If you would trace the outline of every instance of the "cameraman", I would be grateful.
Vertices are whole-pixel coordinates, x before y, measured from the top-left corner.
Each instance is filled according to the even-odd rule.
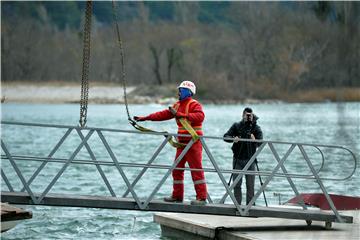
[[[257,126],[257,122],[258,117],[254,115],[252,109],[247,107],[243,111],[242,120],[233,124],[229,130],[224,134],[224,137],[234,138],[234,141],[228,140],[224,140],[227,142],[234,142],[232,146],[233,156],[233,169],[242,170],[256,151],[256,149],[260,143],[239,141],[240,138],[245,139],[251,139],[253,140],[258,139],[258,140],[263,138],[262,130],[258,124]],[[246,187],[247,191],[246,198],[247,205],[251,200],[254,195],[254,191],[255,175],[245,175],[246,181]],[[237,201],[241,206],[242,194],[241,188],[242,182],[242,177],[234,189],[234,194]],[[250,171],[255,171],[255,164],[257,160],[255,160],[248,169]],[[239,174],[232,174],[233,179],[234,181]]]

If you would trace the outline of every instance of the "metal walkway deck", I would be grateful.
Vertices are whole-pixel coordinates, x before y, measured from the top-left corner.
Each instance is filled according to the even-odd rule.
[[[339,215],[323,181],[341,181],[349,179],[355,173],[357,161],[354,153],[346,147],[341,146],[258,140],[241,139],[245,142],[257,142],[260,146],[242,170],[225,169],[221,167],[212,153],[206,142],[211,141],[224,141],[222,137],[201,136],[199,140],[203,145],[204,155],[212,167],[205,167],[201,170],[197,169],[182,168],[186,171],[202,171],[216,175],[218,179],[217,194],[223,194],[212,199],[208,191],[208,204],[204,206],[193,206],[187,203],[181,204],[171,203],[155,200],[159,198],[159,191],[171,174],[178,164],[194,142],[190,141],[175,161],[170,160],[171,165],[155,164],[160,155],[167,151],[165,147],[169,139],[181,135],[168,133],[143,133],[136,131],[113,129],[44,124],[25,123],[2,121],[1,126],[2,131],[1,142],[1,163],[2,190],[9,190],[1,192],[1,200],[15,204],[102,208],[150,211],[177,212],[251,217],[272,217],[324,221],[328,223],[334,222],[351,223],[353,218]],[[100,176],[100,181],[93,182],[93,176],[89,176],[85,183],[104,186],[110,196],[103,196],[85,195],[76,191],[70,192],[51,192],[54,186],[67,170],[74,165],[78,166],[82,165],[95,166],[94,172],[98,172]],[[264,207],[254,206],[255,202],[267,188],[271,182],[283,177],[298,199],[298,203],[303,209]],[[153,141],[158,138],[160,143],[156,148],[148,160],[142,157],[135,162],[127,162],[123,152],[129,152],[130,140],[131,136],[151,137]],[[320,190],[328,202],[332,212],[310,211],[301,197],[301,192],[297,186],[295,180],[302,180],[301,184],[317,184],[316,188]],[[236,200],[232,191],[243,175],[252,175],[264,177],[264,181],[251,200],[247,205],[240,205]],[[324,149],[328,151],[335,162],[340,162],[349,168],[347,174],[341,177],[337,175],[330,178],[322,174],[329,171],[328,159],[324,153]],[[274,167],[265,171],[248,171],[250,166],[257,158],[270,162]],[[158,171],[157,178],[152,179],[151,187],[146,180],[142,189],[146,189],[146,196],[136,188],[141,184],[141,180],[146,172],[154,169]],[[44,147],[40,141],[36,141],[35,134],[46,134],[48,153],[42,150],[40,155],[36,144],[40,144],[39,149]],[[311,151],[321,157],[321,163],[314,163],[309,155]],[[54,167],[55,175],[46,177],[41,173],[50,167]],[[93,150],[103,148],[107,156],[99,159]],[[233,173],[238,175],[229,186],[224,177]],[[58,152],[63,148],[68,157],[56,157]],[[88,154],[88,160],[78,156],[81,150]],[[295,159],[295,167],[289,168],[287,164],[290,160]],[[126,144],[121,145],[117,144],[119,138],[127,139]],[[33,137],[24,141],[23,132]],[[232,204],[224,204],[227,197],[229,196]],[[34,172],[29,174],[29,166],[33,166]],[[141,169],[136,173],[130,171],[135,168]],[[208,189],[212,189],[212,183],[208,183]],[[111,175],[104,168],[111,169]],[[18,145],[30,144],[23,148]],[[73,144],[63,146],[65,142]],[[134,137],[134,142],[141,138]],[[25,153],[18,151],[25,148]],[[342,168],[341,174],[347,169]],[[288,170],[295,169],[295,173]],[[22,173],[26,170],[27,174]],[[129,175],[133,176],[130,180]]]
[[[34,204],[29,195],[21,192],[2,192],[2,201],[9,202],[13,204],[38,205],[70,207],[102,208],[111,209],[136,210],[162,212],[195,213],[231,216],[240,216],[234,204],[208,204],[204,206],[196,206],[186,202],[182,203],[170,203],[159,200],[152,200],[145,209],[140,209],[134,199],[130,198],[105,197],[101,196],[62,195],[60,194],[49,194],[42,200],[40,204]],[[311,210],[296,209],[283,207],[268,207],[254,206],[250,208],[247,217],[267,217],[278,218],[301,219],[309,221],[337,222],[336,215],[330,212]],[[353,217],[341,215],[341,217],[344,223],[353,223]],[[247,206],[241,206],[241,208],[245,208]]]

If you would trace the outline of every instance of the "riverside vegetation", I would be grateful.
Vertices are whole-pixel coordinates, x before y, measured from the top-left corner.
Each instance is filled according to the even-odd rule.
[[[161,97],[170,97],[174,95],[171,89],[179,82],[186,79],[194,81],[198,87],[198,98],[214,102],[243,101],[247,99],[275,99],[289,101],[360,101],[360,2],[117,2],[119,23],[125,50],[126,76],[128,85],[137,87],[133,93],[141,96],[162,95]],[[82,36],[85,2],[1,2],[1,80],[3,84],[29,82],[41,85],[45,82],[60,82],[62,86],[80,83],[82,58]],[[120,55],[113,26],[111,2],[94,2],[91,47],[90,83],[121,85],[121,74]]]

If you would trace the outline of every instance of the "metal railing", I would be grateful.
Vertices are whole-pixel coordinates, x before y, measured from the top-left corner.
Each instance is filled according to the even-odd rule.
[[[95,165],[111,196],[117,197],[112,185],[103,171],[102,167],[107,166],[115,167],[126,185],[126,190],[121,197],[126,197],[130,194],[135,201],[140,210],[144,210],[154,198],[161,187],[174,169],[193,171],[200,171],[216,173],[220,179],[225,191],[224,194],[218,203],[223,204],[228,195],[241,216],[247,216],[252,206],[271,181],[276,177],[286,178],[303,209],[307,209],[293,180],[298,178],[315,180],[328,202],[338,221],[342,222],[341,217],[336,209],[332,200],[322,181],[327,180],[340,181],[348,179],[353,175],[356,169],[356,158],[353,152],[345,147],[341,146],[301,143],[273,141],[241,139],[240,141],[251,142],[257,142],[259,146],[254,154],[247,163],[243,170],[223,169],[219,166],[207,144],[207,140],[234,140],[231,138],[227,138],[208,136],[201,136],[200,139],[203,148],[213,168],[209,168],[205,167],[201,170],[197,169],[183,168],[175,168],[194,143],[192,139],[187,145],[182,152],[171,165],[153,164],[154,161],[164,149],[168,141],[171,137],[186,136],[177,134],[148,132],[145,133],[136,131],[114,129],[71,126],[50,124],[42,124],[2,121],[2,129],[6,125],[10,125],[14,127],[20,126],[25,127],[67,129],[61,137],[56,143],[47,156],[39,157],[40,156],[17,155],[9,152],[6,139],[1,138],[1,147],[3,152],[1,156],[2,160],[8,160],[22,185],[21,191],[26,191],[29,195],[34,204],[40,204],[43,199],[49,192],[71,163],[72,164],[80,164]],[[146,164],[140,163],[132,163],[121,161],[117,158],[103,133],[105,132],[133,134],[140,134],[165,136]],[[322,150],[323,148],[346,152],[351,156],[350,161],[353,161],[353,166],[348,175],[342,178],[328,178],[320,177],[320,173],[323,171],[326,160]],[[266,179],[249,203],[245,206],[238,203],[232,191],[243,175],[255,175],[266,176]],[[134,189],[136,185],[148,169],[160,169],[167,170],[153,189],[147,198],[140,198]],[[36,197],[31,187],[31,185],[48,163],[62,163],[63,165],[43,191]],[[309,167],[311,174],[289,173],[284,164],[296,147],[301,153],[303,162]],[[270,152],[276,160],[276,166],[270,171],[249,171],[248,169],[263,152],[265,147],[269,148]],[[53,157],[72,132],[76,132],[81,141],[75,148],[69,158],[61,158]],[[110,157],[111,161],[99,161],[96,157],[88,142],[91,136],[97,136],[100,140]],[[38,161],[42,162],[27,181],[17,165],[16,161]],[[316,169],[309,157],[305,147],[312,147],[321,154],[321,161],[320,168]],[[125,167],[141,168],[140,172],[131,183],[124,171]],[[10,192],[15,192],[7,176],[8,172],[4,173],[2,165],[1,174],[2,178]],[[286,153],[281,158],[278,151],[275,149],[274,144],[278,144],[288,146]],[[79,152],[84,147],[89,154],[90,159],[75,159]],[[233,174],[237,174],[231,185],[226,182],[224,174]],[[208,194],[208,202],[213,203],[209,193]]]

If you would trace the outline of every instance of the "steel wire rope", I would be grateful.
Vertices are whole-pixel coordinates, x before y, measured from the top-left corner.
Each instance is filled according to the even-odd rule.
[[[151,132],[162,133],[166,137],[170,134],[166,131],[159,132],[139,125],[136,121],[131,118],[129,109],[128,104],[126,86],[127,86],[126,81],[125,61],[125,57],[123,45],[123,42],[121,38],[118,21],[116,4],[114,0],[112,0],[112,5],[113,19],[115,27],[118,45],[119,45],[121,61],[122,76],[122,80],[124,93],[124,102],[129,123],[136,129],[142,132]],[[176,148],[184,148],[185,146],[184,144],[177,142],[173,137],[168,140],[168,141],[170,145]]]
[[[120,49],[121,69],[121,77],[123,85],[123,88],[124,102],[128,119],[131,124],[135,123],[135,121],[131,118],[128,105],[127,96],[126,85],[127,87],[126,80],[125,61],[124,51],[123,47],[123,43],[121,37],[118,23],[117,12],[116,14],[117,10],[116,4],[114,0],[112,0],[112,4],[113,20],[115,27],[117,39],[118,44]]]

